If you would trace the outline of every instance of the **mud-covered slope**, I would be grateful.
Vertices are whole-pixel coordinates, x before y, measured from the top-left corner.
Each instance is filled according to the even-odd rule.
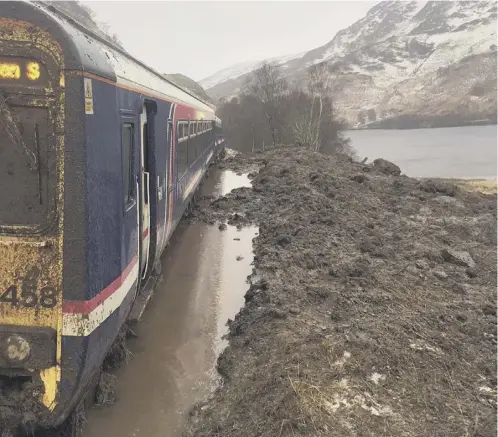
[[[255,269],[245,306],[230,324],[230,345],[219,358],[218,367],[224,382],[210,400],[193,412],[187,436],[251,437],[256,436],[458,436],[467,435],[493,437],[496,431],[496,198],[464,191],[440,181],[420,181],[397,175],[399,169],[385,162],[370,166],[284,147],[247,158],[240,156],[224,161],[223,167],[254,172],[253,188],[240,188],[219,199],[201,198],[190,219],[239,224],[258,223],[260,231],[254,241]]]

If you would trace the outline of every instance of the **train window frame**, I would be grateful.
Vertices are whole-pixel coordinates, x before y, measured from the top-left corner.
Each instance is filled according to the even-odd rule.
[[[135,123],[128,121],[123,121],[121,127],[121,154],[122,176],[122,182],[124,209],[126,211],[135,204],[136,201],[134,169],[135,143]],[[129,139],[126,155],[124,152],[125,148],[125,140],[124,131],[129,128],[130,132]]]
[[[178,147],[176,151],[176,160],[177,176],[178,180],[182,179],[187,172],[188,168],[188,157],[189,135],[189,120],[179,120],[177,123],[177,135]]]
[[[188,121],[178,121],[177,128],[178,133],[177,131],[178,142],[183,142],[187,140],[189,135],[188,134],[189,130],[188,125]]]

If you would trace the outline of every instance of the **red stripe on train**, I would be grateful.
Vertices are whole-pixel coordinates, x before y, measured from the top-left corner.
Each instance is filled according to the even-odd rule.
[[[65,300],[63,303],[63,313],[89,313],[113,294],[126,279],[139,259],[135,256],[133,259],[118,278],[117,278],[102,291],[91,299],[84,301],[77,301]]]

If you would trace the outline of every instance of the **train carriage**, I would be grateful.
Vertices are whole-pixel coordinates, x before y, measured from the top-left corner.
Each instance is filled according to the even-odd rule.
[[[216,117],[213,107],[169,82],[161,75],[55,9],[39,3],[21,2],[0,2],[0,393],[0,428],[13,428],[21,423],[42,426],[56,426],[64,420],[80,400],[97,373],[108,350],[150,279],[161,254],[209,165],[224,145],[220,122]]]

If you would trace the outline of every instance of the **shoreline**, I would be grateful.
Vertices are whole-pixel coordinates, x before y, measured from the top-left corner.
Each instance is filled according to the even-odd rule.
[[[446,129],[464,127],[495,126],[497,126],[498,123],[496,119],[486,119],[460,123],[437,123],[432,125],[422,121],[409,119],[400,121],[395,119],[387,119],[378,122],[374,122],[370,124],[354,128],[352,127],[347,128],[346,130],[407,130],[430,129]]]

